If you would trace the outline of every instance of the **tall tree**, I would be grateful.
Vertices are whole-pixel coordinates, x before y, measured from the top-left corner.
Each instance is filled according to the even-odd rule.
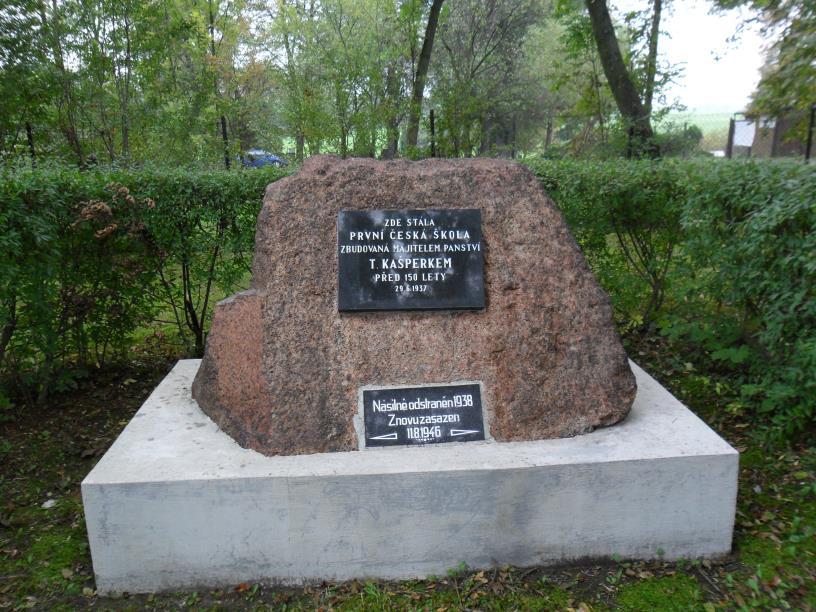
[[[328,41],[322,18],[321,4],[315,0],[278,0],[273,7],[264,0],[254,3],[266,26],[263,31],[263,44],[280,79],[282,90],[279,112],[288,136],[295,139],[295,157],[300,161],[308,154],[318,154],[332,130],[328,128],[331,114],[330,97],[326,85],[321,53]]]
[[[440,148],[443,154],[454,156],[480,154],[512,155],[519,124],[528,117],[537,116],[538,98],[536,84],[525,77],[522,67],[526,59],[524,46],[528,29],[541,15],[541,3],[536,0],[451,0],[447,7],[448,13],[439,33],[439,43],[443,51],[435,62],[434,99],[441,108],[440,126]]]
[[[651,21],[648,39],[648,51],[646,61],[646,70],[644,92],[644,110],[648,116],[652,115],[653,100],[655,89],[655,82],[657,71],[657,59],[658,43],[660,32],[660,25],[662,10],[662,0],[652,0],[653,5]]]
[[[36,157],[35,133],[39,134],[47,128],[48,107],[52,102],[57,89],[47,60],[48,46],[37,12],[37,0],[10,0],[0,12],[0,157],[12,156],[21,150],[24,130],[29,155],[33,161]]]
[[[78,133],[77,108],[73,74],[66,65],[63,45],[63,41],[66,37],[62,16],[63,7],[59,6],[57,0],[52,0],[50,7],[46,7],[45,0],[39,0],[38,9],[42,28],[48,40],[51,51],[51,60],[56,70],[61,87],[61,95],[58,105],[59,127],[80,166],[85,163],[85,153]]]
[[[556,13],[556,19],[533,31],[532,39],[541,50],[530,69],[539,74],[550,92],[550,114],[547,118],[547,125],[551,127],[545,134],[545,149],[557,138],[568,144],[572,153],[578,155],[598,151],[609,143],[609,126],[616,107],[605,80],[590,22],[586,14],[572,10],[572,7],[561,7]]]
[[[626,66],[608,8],[605,0],[584,0],[589,14],[594,38],[597,45],[604,73],[619,110],[628,125],[632,139],[635,155],[639,156],[644,154],[655,155],[660,152],[653,143],[654,133],[651,124],[649,111],[641,99],[633,79]]]
[[[208,25],[210,40],[210,53],[214,62],[216,58],[215,25],[215,13],[213,5],[213,0],[208,0]],[[229,142],[227,130],[227,122],[225,114],[222,111],[219,118],[220,122],[221,135],[223,142],[224,165],[226,169],[230,169],[230,159]],[[216,98],[220,97],[218,90],[218,78],[215,79]]]
[[[414,77],[413,84],[407,136],[407,143],[409,148],[417,148],[419,124],[426,79],[430,63],[440,13],[444,0],[432,0],[419,60]]]

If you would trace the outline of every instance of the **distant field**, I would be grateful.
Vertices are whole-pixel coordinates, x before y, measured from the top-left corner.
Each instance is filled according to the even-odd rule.
[[[662,124],[671,123],[680,126],[685,124],[695,125],[703,131],[703,139],[701,143],[701,148],[706,151],[725,150],[729,124],[729,120],[734,114],[726,112],[712,113],[679,112],[669,114]]]

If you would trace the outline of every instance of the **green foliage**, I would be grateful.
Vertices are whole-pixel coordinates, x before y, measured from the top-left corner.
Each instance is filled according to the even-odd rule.
[[[695,315],[668,322],[667,332],[697,336],[711,352],[711,358],[745,370],[744,396],[751,399],[761,412],[774,426],[773,431],[785,435],[802,429],[816,417],[816,296],[816,171],[811,167],[792,164],[740,163],[690,165],[683,217],[687,238],[684,247],[695,269],[687,271],[692,281],[682,298]]]
[[[618,320],[626,328],[640,325],[653,319],[662,305],[666,294],[667,276],[681,232],[679,221],[681,196],[680,181],[681,165],[667,162],[659,163],[645,161],[617,162],[539,161],[529,163],[541,180],[545,189],[557,202],[591,266],[612,297]]]
[[[199,355],[203,352],[206,323],[211,309],[213,292],[216,287],[227,293],[233,292],[249,272],[254,241],[254,229],[265,185],[283,175],[283,171],[271,169],[235,172],[213,171],[155,171],[135,173],[130,182],[134,194],[154,199],[155,207],[147,210],[145,216],[146,231],[140,238],[150,246],[149,263],[155,286],[148,296],[171,316],[171,322],[177,326],[191,353]]]
[[[531,63],[540,50],[531,38],[533,26],[542,21],[544,5],[534,0],[507,0],[486,2],[482,0],[461,0],[445,4],[446,11],[438,36],[439,49],[434,54],[433,105],[436,109],[436,150],[441,157],[454,157],[488,153],[509,156],[516,146],[518,133],[529,135],[542,124],[552,101],[537,68],[531,70]]]
[[[596,275],[609,294],[623,334],[649,328],[697,348],[713,368],[730,372],[738,387],[732,410],[745,411],[775,436],[790,436],[813,424],[816,409],[816,249],[816,174],[812,167],[795,164],[673,160],[625,162],[587,162],[540,160],[529,163],[563,212]],[[48,391],[68,387],[91,368],[124,355],[138,329],[157,322],[175,327],[188,354],[201,354],[214,299],[240,288],[248,277],[255,225],[264,185],[282,176],[283,171],[98,170],[81,172],[55,167],[4,172],[0,184],[0,374],[41,401]],[[16,397],[6,390],[3,404]]]
[[[0,178],[0,375],[41,402],[49,391],[67,387],[86,370],[126,354],[137,328],[164,316],[176,326],[190,353],[201,354],[214,290],[232,291],[249,270],[255,223],[265,185],[284,174],[279,170],[226,171],[154,170],[131,171],[101,170],[82,172],[57,166],[38,169],[8,170]]]
[[[626,129],[620,125],[582,2],[525,0],[447,0],[443,5],[428,75],[420,141],[409,148],[405,131],[431,4],[424,0],[281,0],[274,2],[168,0],[160,3],[141,0],[48,3],[31,0],[8,0],[0,18],[0,98],[4,103],[0,119],[0,163],[61,159],[85,167],[104,162],[124,165],[154,163],[222,167],[248,149],[261,148],[299,160],[322,151],[354,156],[423,157],[430,154],[429,109],[435,109],[434,139],[437,154],[446,156],[505,155],[541,150],[556,142],[567,143],[572,153],[618,155],[626,152]],[[627,64],[640,89],[644,86],[647,32],[652,10],[616,15]],[[673,73],[664,65],[657,66],[657,95]]]
[[[694,125],[680,127],[673,125],[667,125],[656,135],[655,140],[660,147],[661,155],[665,157],[687,157],[700,151],[700,144],[703,138],[703,132],[698,126]]]
[[[654,323],[664,334],[702,349],[713,367],[731,371],[740,383],[741,399],[735,406],[747,407],[770,436],[782,437],[801,432],[816,420],[816,260],[816,172],[812,167],[791,163],[665,160],[661,162],[573,162],[535,161],[530,164],[563,212],[596,275],[611,296],[623,332]]]
[[[671,612],[683,612],[695,610],[703,610],[701,589],[692,577],[684,575],[678,575],[649,579],[636,584],[626,586],[620,592],[617,599],[619,609],[625,611],[636,611],[647,610]]]

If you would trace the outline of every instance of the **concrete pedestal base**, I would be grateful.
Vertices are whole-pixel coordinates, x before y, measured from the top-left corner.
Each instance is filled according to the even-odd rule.
[[[270,458],[241,448],[200,411],[189,391],[199,360],[181,361],[149,398],[81,486],[98,591],[140,592],[263,581],[284,583],[361,578],[405,578],[441,574],[463,562],[474,569],[506,564],[525,566],[602,558],[676,558],[724,555],[730,551],[736,500],[738,453],[635,364],[639,392],[629,417],[618,425],[575,438],[513,443],[471,443]]]

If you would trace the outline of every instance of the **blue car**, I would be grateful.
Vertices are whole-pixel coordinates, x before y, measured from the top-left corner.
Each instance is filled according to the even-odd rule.
[[[288,165],[287,161],[273,154],[260,150],[248,150],[241,157],[241,162],[244,167],[251,168],[258,168],[268,166],[282,167]]]

